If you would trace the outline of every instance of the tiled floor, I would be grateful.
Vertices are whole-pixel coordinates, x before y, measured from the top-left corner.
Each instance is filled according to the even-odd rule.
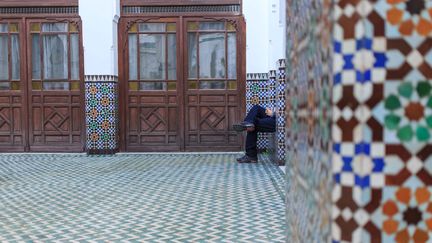
[[[257,164],[239,164],[234,162],[236,155],[231,154],[203,155],[180,155],[122,155],[102,157],[90,157],[83,155],[0,155],[0,242],[17,241],[62,242],[72,240],[159,242],[284,242],[285,222],[283,196],[283,174],[278,167],[263,159]]]

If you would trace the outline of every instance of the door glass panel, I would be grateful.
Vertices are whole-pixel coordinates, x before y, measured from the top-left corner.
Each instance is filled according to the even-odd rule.
[[[139,25],[139,32],[165,32],[166,28],[165,27],[165,23],[142,23],[140,24]]]
[[[10,90],[10,83],[8,82],[0,82],[0,90]]]
[[[14,35],[11,35],[11,52],[12,76],[12,80],[20,80],[20,54],[19,39],[18,35]]]
[[[229,81],[228,84],[228,89],[231,90],[236,90],[237,88],[237,82],[235,81]]]
[[[18,33],[19,31],[19,29],[18,24],[14,23],[16,24],[10,24],[9,27],[9,32],[14,33]]]
[[[188,59],[189,75],[188,75],[190,79],[194,79],[197,78],[197,41],[196,34],[194,33],[189,33],[188,36]]]
[[[168,90],[171,91],[175,91],[177,88],[177,84],[174,82],[169,82],[168,85]]]
[[[20,82],[11,82],[11,90],[16,91],[20,90]]]
[[[9,65],[8,54],[9,56],[8,40],[8,36],[6,35],[0,35],[0,80],[9,80],[9,68],[8,70]]]
[[[43,85],[43,89],[46,90],[69,90],[69,82],[44,82]]]
[[[237,67],[236,63],[237,55],[236,50],[237,52],[236,43],[236,34],[232,33],[229,33],[228,36],[228,43],[227,41],[228,47],[227,46],[228,55],[228,78],[231,79],[236,79],[237,75]]]
[[[227,31],[236,31],[236,30],[235,26],[231,23],[227,23]]]
[[[8,24],[0,24],[0,33],[8,33]]]
[[[200,34],[199,39],[199,66],[200,78],[225,78],[225,67],[226,63],[225,54],[225,33],[210,33],[208,34]]]
[[[68,79],[68,56],[67,35],[49,35],[43,36],[43,54],[44,76],[45,79]]]
[[[166,29],[167,27],[167,32],[175,32],[176,30],[176,26],[177,28],[176,23],[168,23]]]
[[[177,50],[176,39],[176,35],[174,34],[169,34],[167,38],[168,38],[168,79],[171,80],[175,80],[177,79],[176,74],[177,69],[176,67],[177,63],[176,48]]]
[[[36,80],[40,80],[41,78],[41,63],[40,54],[41,56],[40,47],[40,35],[32,35],[32,79]]]
[[[30,26],[30,31],[33,32],[40,32],[40,23],[31,23]]]
[[[159,34],[141,34],[139,38],[140,58],[140,80],[161,80],[165,79],[165,65],[166,67],[165,58],[165,35]]]
[[[42,26],[42,31],[45,32],[68,32],[68,24],[66,23],[43,23]]]
[[[217,31],[221,30],[224,31],[225,29],[224,22],[200,22],[199,25],[199,30],[208,30]]]
[[[200,89],[225,89],[225,81],[201,81],[200,84]]]
[[[70,35],[71,41],[71,79],[74,80],[78,80],[79,78],[79,39],[77,34],[72,34]]]
[[[197,81],[188,81],[188,89],[197,89],[198,87]]]
[[[140,90],[154,91],[159,90],[166,90],[166,83],[164,82],[141,82],[140,85]]]
[[[129,79],[132,80],[136,80],[138,79],[137,74],[138,76],[137,66],[138,68],[137,44],[137,35],[135,34],[130,34],[129,37]]]
[[[71,23],[69,23],[69,32],[74,32],[74,33],[78,32],[78,29],[76,25]]]

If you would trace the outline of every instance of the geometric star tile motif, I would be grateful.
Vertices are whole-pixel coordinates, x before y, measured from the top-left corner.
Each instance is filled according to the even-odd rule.
[[[267,107],[270,101],[269,100],[268,73],[247,73],[246,90],[246,104],[247,112],[255,105],[259,105],[265,107]],[[268,149],[270,145],[269,142],[269,138],[268,134],[264,133],[258,133],[257,147],[260,151]]]
[[[403,187],[388,187],[384,188],[385,193],[384,196],[382,206],[379,211],[381,218],[381,225],[383,242],[429,242],[432,238],[432,206],[431,187]]]
[[[380,43],[380,39],[372,39],[364,37],[360,39],[349,40],[338,42],[340,41],[334,41],[334,57],[336,61],[334,69],[334,85],[337,85],[341,83],[346,84],[373,82],[383,82],[386,75],[386,66],[387,58],[385,54],[385,50],[382,50],[382,46],[385,46],[385,43]],[[377,51],[373,49],[377,47]]]
[[[357,144],[346,143],[338,144],[334,144],[334,151],[336,154],[332,161],[335,179],[335,182],[344,186],[356,186],[363,189],[368,188],[380,188],[384,186],[384,156],[384,148],[383,144],[370,144],[362,142]]]
[[[91,75],[86,77],[85,87],[86,89],[86,118],[87,136],[86,149],[88,153],[114,153],[118,148],[118,101],[117,78],[113,76],[101,75]]]
[[[285,157],[287,168],[287,214],[289,238],[294,242],[329,242],[331,238],[332,215],[330,213],[332,202],[331,194],[333,183],[331,157],[332,159],[331,141],[332,95],[332,71],[334,67],[331,62],[332,58],[331,46],[332,42],[331,34],[332,20],[332,1],[323,0],[303,1],[287,0],[287,50],[285,98],[285,136],[286,150]],[[357,15],[356,4],[351,4],[352,8],[347,10],[344,14],[351,17]],[[348,111],[350,105],[345,103],[341,105],[341,111],[347,107],[345,115],[349,121],[352,114]],[[344,215],[348,218],[352,217],[347,209]],[[359,43],[359,48],[363,48],[362,43]],[[341,120],[346,119],[341,115]]]
[[[402,82],[396,81],[385,83],[385,97],[378,109],[377,113],[381,122],[385,128],[385,142],[394,144],[403,143],[410,147],[413,151],[422,147],[425,143],[429,143],[432,139],[432,82],[421,80],[407,81]]]
[[[316,181],[310,178],[322,178],[315,168],[319,168],[326,152],[332,154],[331,168],[335,185],[332,190],[332,224],[331,233],[333,242],[432,242],[432,146],[432,1],[412,0],[343,0],[329,1],[323,0],[301,1],[287,0],[287,7],[287,76],[289,81],[287,85],[287,161],[291,168],[287,178],[288,192],[293,195],[292,208],[305,212],[293,221],[288,217],[290,235],[302,242],[314,242],[305,225],[312,210],[298,202],[302,201],[312,204],[325,203],[326,199],[311,201],[304,195],[316,193]],[[332,149],[314,147],[316,139],[320,134],[315,126],[314,111],[323,107],[309,104],[324,102],[319,94],[324,85],[331,89],[331,135]],[[320,72],[315,67],[326,63],[325,55],[315,58],[329,49],[330,42],[318,33],[327,33],[332,28],[332,66],[328,72]],[[328,73],[333,82],[323,85],[321,80]],[[288,207],[288,216],[294,210]],[[332,17],[327,25],[326,17]]]

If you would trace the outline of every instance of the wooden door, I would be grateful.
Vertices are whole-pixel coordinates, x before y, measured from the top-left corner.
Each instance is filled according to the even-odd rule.
[[[124,49],[126,53],[123,58],[125,81],[122,86],[124,97],[124,112],[125,142],[127,151],[180,151],[182,144],[181,130],[182,110],[182,96],[181,69],[179,63],[177,62],[180,50],[178,49],[179,37],[178,33],[179,27],[178,19],[141,20],[131,20],[126,31],[126,37]],[[123,65],[119,64],[122,70]]]
[[[244,46],[242,34],[237,34],[242,23],[240,17],[220,20],[211,19],[174,17],[170,18],[150,17],[152,18],[123,18],[120,27],[120,61],[119,66],[122,77],[120,104],[122,121],[121,129],[122,151],[237,151],[241,149],[241,136],[231,129],[233,124],[241,120],[245,105],[243,71],[243,55],[238,53]]]
[[[82,49],[80,29],[80,19],[52,19],[48,20],[38,19],[28,19],[27,24],[27,48],[28,64],[27,68],[28,86],[28,111],[29,151],[84,151],[84,110]]]
[[[24,41],[22,33],[24,25],[21,19],[0,20],[0,152],[10,152],[25,151],[26,147],[26,121],[27,117],[26,110],[26,97],[25,60],[22,48]]]
[[[243,117],[244,83],[241,72],[241,47],[241,36],[238,32],[238,19],[231,19],[217,20],[210,18],[187,18],[184,23],[186,32],[185,37],[185,46],[186,52],[185,59],[185,79],[187,83],[185,90],[185,150],[190,151],[237,151],[241,149],[241,136],[231,129],[233,124],[240,121]]]
[[[0,152],[28,151],[39,152],[79,152],[84,150],[84,115],[82,49],[80,29],[80,20],[75,18],[46,20],[40,19],[11,19],[0,21]]]

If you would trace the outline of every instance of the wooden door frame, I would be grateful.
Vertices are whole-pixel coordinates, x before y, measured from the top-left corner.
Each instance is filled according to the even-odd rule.
[[[20,28],[18,33],[20,46],[20,82],[21,104],[21,110],[22,114],[21,119],[22,134],[24,140],[22,147],[16,146],[4,146],[0,147],[2,151],[19,152],[27,152],[31,151],[38,152],[83,152],[85,148],[85,103],[84,69],[84,58],[83,39],[81,18],[78,16],[55,15],[47,17],[46,15],[16,16],[11,15],[5,16],[0,16],[0,21],[6,23],[18,23]],[[31,86],[32,80],[32,64],[30,60],[31,56],[31,33],[29,30],[29,24],[35,20],[41,22],[71,22],[75,23],[78,29],[79,41],[79,69],[80,91],[74,91],[79,93],[80,111],[79,115],[80,125],[80,135],[81,139],[79,149],[78,147],[64,146],[55,147],[49,146],[30,146],[30,139],[32,131],[31,97],[30,97],[33,91]],[[69,71],[70,67],[69,58],[68,63]]]
[[[62,15],[54,17],[36,17],[25,18],[26,34],[25,32],[26,47],[26,58],[27,64],[26,68],[27,72],[26,74],[27,84],[27,103],[26,105],[28,118],[27,121],[27,126],[28,142],[26,151],[37,152],[84,152],[86,144],[85,110],[85,99],[84,66],[84,53],[83,42],[82,21],[79,16],[69,16]],[[79,91],[36,91],[41,93],[48,92],[69,92],[71,98],[74,93],[79,93],[80,111],[79,115],[80,127],[80,145],[74,146],[68,145],[51,147],[53,146],[47,146],[31,145],[30,140],[31,135],[33,132],[31,123],[33,122],[32,117],[31,102],[30,98],[34,92],[31,85],[28,84],[32,82],[32,65],[31,61],[32,51],[30,46],[32,33],[31,32],[29,26],[32,22],[45,23],[64,23],[73,24],[78,28],[79,44]],[[70,65],[70,49],[68,47],[68,76],[69,77],[71,68]],[[69,103],[70,113],[72,113],[71,100]],[[70,47],[70,39],[68,37],[68,46]],[[71,126],[72,127],[73,120],[71,115]],[[68,78],[68,83],[71,80]]]
[[[12,145],[8,146],[0,146],[1,151],[10,152],[23,152],[27,151],[28,146],[28,130],[27,132],[28,115],[27,108],[28,110],[27,91],[26,68],[25,70],[27,60],[25,53],[25,42],[26,44],[25,35],[25,18],[17,16],[15,17],[4,17],[0,16],[0,23],[4,24],[17,23],[19,26],[19,31],[17,32],[19,39],[19,48],[20,70],[20,88],[19,92],[21,97],[21,119],[20,123],[22,135],[22,146],[16,146]],[[11,96],[14,91],[11,90],[7,91],[0,91],[1,92],[9,92]],[[10,102],[13,108],[13,101]],[[8,66],[9,70],[11,70],[11,66]],[[10,53],[10,46],[8,46],[9,51]],[[9,43],[9,37],[8,40]]]
[[[187,21],[205,22],[209,22],[213,21],[218,22],[227,22],[233,24],[236,29],[236,35],[237,41],[236,45],[237,51],[236,59],[237,65],[237,88],[236,96],[239,98],[241,118],[246,111],[246,44],[246,34],[245,21],[243,16],[231,16],[207,15],[205,16],[189,16],[185,17],[182,24],[186,31]],[[208,145],[196,146],[192,145],[188,146],[185,145],[184,151],[190,152],[199,151],[204,151],[208,152]],[[226,146],[218,146],[212,147],[212,151],[238,151],[231,144]],[[183,80],[188,81],[188,56],[185,54],[183,58],[184,67]],[[184,37],[183,41],[185,45],[183,49],[187,54],[188,49],[187,42],[187,31],[183,33]],[[205,90],[203,91],[198,91],[202,94],[212,94],[212,90]],[[186,84],[183,91],[185,99],[187,98],[187,86]],[[238,148],[243,149],[243,138]],[[183,122],[186,126],[187,121],[186,115]],[[184,137],[186,137],[186,128],[184,128],[185,132]],[[186,104],[186,100],[184,100],[184,104]],[[229,90],[225,90],[226,93]]]
[[[124,16],[120,18],[118,25],[118,49],[120,53],[118,61],[119,69],[119,115],[120,119],[119,130],[119,143],[120,151],[127,152],[127,124],[129,120],[127,116],[128,94],[128,63],[129,59],[128,48],[128,31],[133,24],[139,22],[148,22],[154,20],[160,20],[158,21],[177,19],[177,59],[177,63],[182,62],[182,64],[177,66],[177,92],[179,103],[178,112],[180,121],[177,126],[179,132],[178,136],[180,140],[180,151],[186,151],[185,138],[185,130],[186,121],[185,112],[186,92],[187,86],[185,83],[187,79],[187,58],[185,50],[186,40],[187,36],[185,26],[187,20],[192,19],[211,21],[227,21],[233,23],[236,28],[237,38],[237,78],[238,82],[237,93],[237,97],[239,98],[241,115],[245,114],[246,108],[245,91],[246,93],[246,30],[245,21],[243,16],[231,16],[210,15],[206,16],[168,16],[164,17],[160,16]],[[214,150],[226,150],[229,148],[211,148]],[[208,148],[195,148],[192,150],[208,150]]]
[[[185,127],[181,123],[183,120],[183,94],[181,91],[183,88],[183,66],[179,62],[182,53],[181,44],[182,37],[181,28],[181,21],[179,17],[138,17],[121,17],[119,21],[118,41],[119,59],[119,118],[120,116],[119,137],[120,151],[134,151],[134,149],[128,149],[128,145],[127,141],[129,117],[127,116],[128,108],[129,76],[128,71],[129,66],[128,37],[129,29],[133,24],[146,23],[158,23],[175,22],[177,26],[176,34],[177,48],[176,54],[177,66],[176,72],[177,82],[177,86],[176,90],[177,94],[179,118],[180,122],[177,123],[178,139],[179,143],[178,144],[179,149],[170,148],[166,151],[180,151],[184,148],[183,127]],[[146,149],[152,152],[165,151],[164,149],[155,147]],[[169,92],[168,90],[163,92]]]

